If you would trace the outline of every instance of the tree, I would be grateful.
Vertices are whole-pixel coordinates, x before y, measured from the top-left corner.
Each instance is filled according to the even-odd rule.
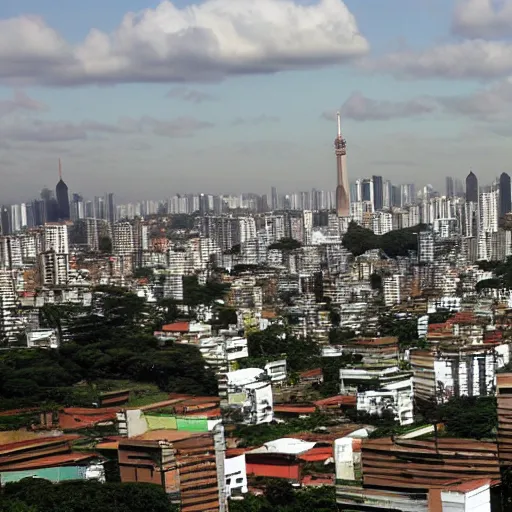
[[[267,484],[265,492],[265,496],[272,507],[291,506],[295,501],[295,494],[292,486],[288,481],[277,479],[272,479]]]
[[[380,249],[390,258],[395,258],[401,256],[408,256],[409,252],[417,249],[418,238],[418,233],[427,227],[424,225],[419,225],[409,228],[398,230],[394,230],[379,236],[370,230],[363,227],[351,221],[342,241],[343,246],[355,256],[359,256],[370,250]]]
[[[356,338],[356,332],[352,330],[345,327],[341,328],[337,327],[339,328],[334,328],[330,329],[329,334],[329,343],[332,345],[340,345]]]
[[[302,247],[302,243],[292,238],[283,238],[278,241],[270,245],[269,245],[268,249],[271,250],[292,251]]]
[[[372,273],[370,276],[370,283],[373,290],[382,290],[382,277],[381,275],[376,273]]]
[[[22,502],[27,508],[6,510],[10,512],[28,512],[34,510],[49,512],[96,512],[100,510],[104,512],[177,512],[177,508],[170,504],[164,489],[157,485],[134,483],[100,483],[96,481],[72,481],[53,484],[45,480],[28,478],[15,483],[10,483],[5,486],[2,502],[3,507],[10,503],[17,507]]]
[[[154,273],[153,269],[145,267],[143,267],[136,269],[133,273],[133,277],[139,279],[146,279],[150,280],[154,278]]]
[[[380,315],[379,322],[379,329],[382,336],[392,336],[397,337],[402,348],[410,346],[418,341],[418,329],[417,331],[418,320],[416,317],[406,318],[399,318],[392,314]]]
[[[481,439],[496,437],[497,421],[497,403],[495,397],[468,397],[464,396],[459,398],[453,398],[438,407],[438,418],[445,424],[448,434],[454,437]]]
[[[103,253],[110,254],[112,253],[112,242],[111,238],[104,236],[99,238],[98,245],[99,251]]]

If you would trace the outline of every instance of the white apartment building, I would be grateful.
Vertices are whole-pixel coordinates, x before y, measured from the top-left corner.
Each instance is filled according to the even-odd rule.
[[[273,406],[273,396],[271,382],[265,370],[257,368],[249,368],[227,373],[219,376],[219,394],[221,401],[221,407],[226,413],[230,410],[237,410],[241,415],[242,422],[246,424],[255,424],[270,423],[274,419]]]
[[[390,306],[401,303],[401,282],[402,276],[398,274],[388,277],[384,277],[383,282],[384,302],[386,306]]]
[[[135,248],[134,239],[133,226],[128,222],[120,222],[113,225],[113,253],[120,255],[128,255],[133,253]]]
[[[42,252],[53,251],[59,254],[69,254],[68,230],[65,224],[56,224],[45,224],[43,234],[43,239]]]
[[[382,235],[392,230],[392,214],[390,213],[380,211],[373,214],[371,220],[371,228],[373,232],[377,235]]]
[[[19,333],[21,332],[23,328],[17,314],[17,297],[12,273],[7,270],[0,270],[0,344],[15,342]]]
[[[430,231],[423,231],[418,234],[418,263],[434,263],[434,233]]]
[[[15,236],[2,236],[0,239],[0,268],[11,270],[17,268],[23,267],[20,238]]]

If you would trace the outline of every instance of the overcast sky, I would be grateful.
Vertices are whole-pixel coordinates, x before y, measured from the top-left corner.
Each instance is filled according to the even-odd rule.
[[[272,184],[285,191],[333,188],[336,174],[332,145],[336,133],[335,112],[341,108],[343,129],[348,145],[349,180],[377,173],[395,182],[431,183],[443,192],[445,175],[464,178],[471,167],[483,183],[510,169],[512,154],[512,0],[207,0],[203,2],[132,0],[0,0],[0,202],[9,203],[30,199],[43,187],[56,185],[59,156],[70,190],[90,196],[113,190],[121,200],[163,198],[179,192],[239,193],[244,191],[267,192]]]

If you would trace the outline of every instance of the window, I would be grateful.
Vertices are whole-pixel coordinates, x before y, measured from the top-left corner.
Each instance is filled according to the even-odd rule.
[[[230,485],[231,484],[231,480],[229,477],[226,481],[226,485]]]
[[[239,484],[243,483],[243,478],[237,478],[236,481],[237,484]]]

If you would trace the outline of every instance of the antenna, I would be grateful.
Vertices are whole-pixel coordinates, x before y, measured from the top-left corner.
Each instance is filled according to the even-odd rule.
[[[61,160],[59,157],[59,179],[62,180],[62,169]]]
[[[337,121],[338,133],[338,137],[341,137],[341,118],[339,110],[337,113]]]

